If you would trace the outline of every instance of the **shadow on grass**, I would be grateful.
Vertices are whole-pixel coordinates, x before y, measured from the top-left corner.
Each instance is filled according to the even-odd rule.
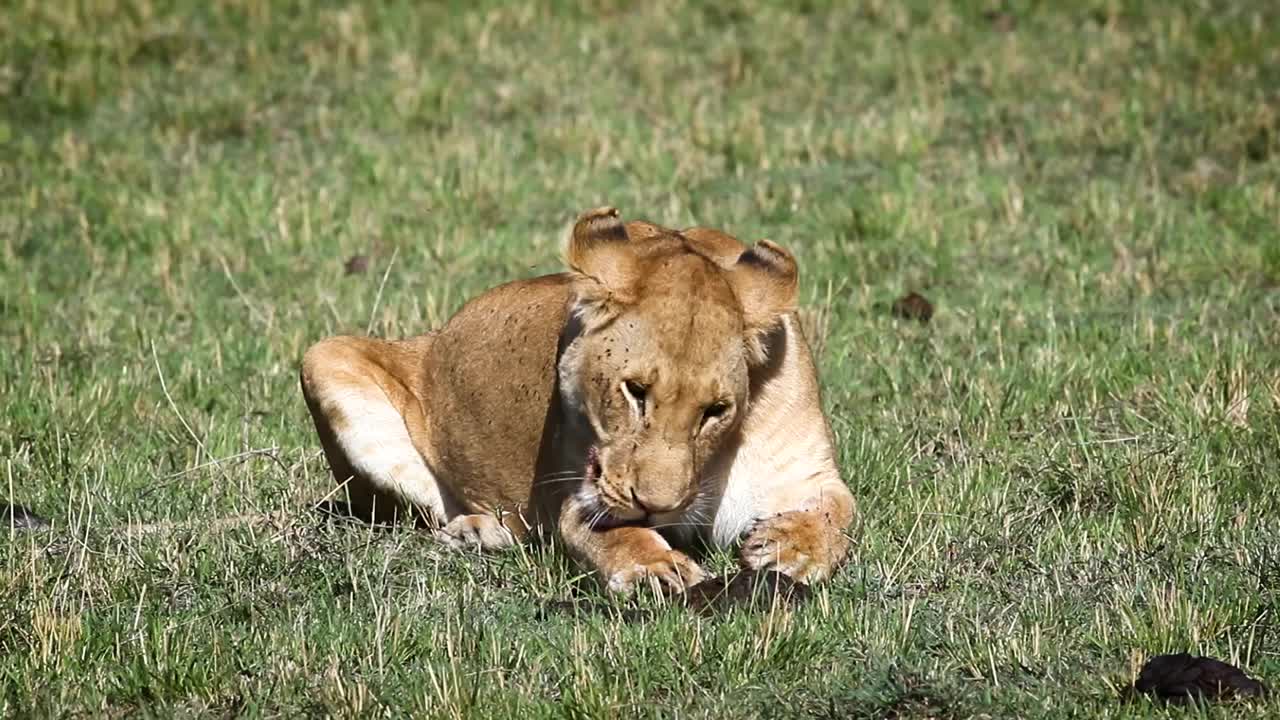
[[[709,578],[679,595],[667,595],[657,605],[645,606],[633,600],[616,603],[604,600],[595,593],[589,583],[577,583],[571,586],[574,598],[545,601],[539,609],[538,616],[544,618],[560,614],[609,616],[628,621],[649,619],[662,607],[676,605],[683,606],[703,616],[715,616],[737,609],[761,612],[784,606],[796,606],[808,599],[813,592],[807,585],[775,571],[758,571],[745,569],[728,576]],[[345,501],[326,500],[315,505],[314,510],[328,521],[355,523],[381,532],[392,531],[399,526],[394,522],[370,522],[358,516]]]
[[[617,604],[604,601],[585,592],[571,599],[546,601],[539,610],[538,617],[544,618],[559,614],[608,616],[629,621],[650,619],[664,606],[683,606],[700,615],[709,617],[727,613],[736,609],[755,612],[765,612],[782,607],[794,607],[807,600],[812,593],[808,586],[781,573],[770,571],[741,570],[729,576],[710,578],[690,588],[684,594],[663,596],[664,601],[656,606],[644,606],[633,602],[629,604]]]

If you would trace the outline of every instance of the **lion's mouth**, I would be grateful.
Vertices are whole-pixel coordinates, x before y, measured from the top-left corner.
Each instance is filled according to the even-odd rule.
[[[589,526],[596,530],[606,530],[621,526],[636,523],[619,517],[615,510],[609,507],[600,494],[599,483],[603,475],[603,468],[599,446],[592,445],[587,451],[583,476],[586,495],[590,498],[588,507],[584,512],[584,518]]]
[[[585,479],[588,484],[594,484],[599,480],[602,474],[602,467],[600,459],[600,454],[597,446],[593,445],[588,449],[584,474]]]

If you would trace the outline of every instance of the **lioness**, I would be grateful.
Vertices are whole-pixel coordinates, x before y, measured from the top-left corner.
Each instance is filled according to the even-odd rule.
[[[301,385],[332,472],[346,487],[353,509],[368,517],[385,517],[407,508],[451,544],[498,548],[520,540],[536,529],[557,531],[570,551],[597,571],[609,590],[626,593],[644,579],[680,591],[704,578],[700,566],[670,543],[684,546],[701,538],[723,547],[741,541],[740,561],[751,569],[774,569],[804,582],[827,578],[845,557],[855,503],[835,464],[831,431],[821,409],[814,364],[796,319],[797,266],[789,252],[765,240],[747,250],[738,240],[708,227],[677,231],[640,221],[622,223],[612,207],[581,215],[570,234],[565,253],[570,272],[508,283],[472,299],[439,331],[402,341],[340,336],[321,341],[304,353]]]

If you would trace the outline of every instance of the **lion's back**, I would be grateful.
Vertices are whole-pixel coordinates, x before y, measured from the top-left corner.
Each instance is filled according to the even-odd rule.
[[[504,284],[492,289],[465,304],[434,337],[429,360],[429,418],[434,470],[450,477],[450,485],[475,504],[486,505],[527,501],[548,409],[554,395],[557,343],[567,317],[572,279],[564,273]]]

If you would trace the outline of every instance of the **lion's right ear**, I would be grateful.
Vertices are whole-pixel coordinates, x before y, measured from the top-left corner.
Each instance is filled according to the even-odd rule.
[[[798,292],[798,268],[794,257],[785,249],[767,240],[762,240],[741,254],[736,262],[728,271],[729,279],[742,308],[744,321],[748,334],[749,350],[759,361],[764,356],[763,338],[781,322],[783,315],[796,309]]]
[[[618,211],[611,207],[603,207],[586,212],[579,217],[574,226],[565,249],[565,261],[572,270],[595,281],[600,285],[606,297],[598,298],[627,302],[631,301],[638,278],[638,260],[630,244],[626,227],[620,220]]]

